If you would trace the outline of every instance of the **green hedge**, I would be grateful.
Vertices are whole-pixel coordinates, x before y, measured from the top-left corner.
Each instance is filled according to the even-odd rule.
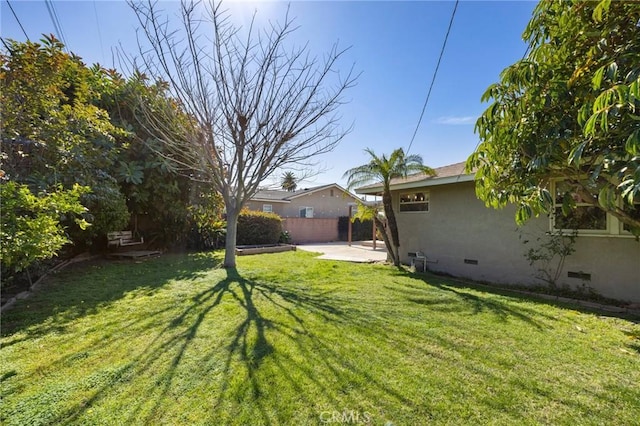
[[[237,245],[278,244],[282,230],[282,221],[278,214],[255,211],[243,210],[240,215],[238,221],[237,237],[236,241]]]

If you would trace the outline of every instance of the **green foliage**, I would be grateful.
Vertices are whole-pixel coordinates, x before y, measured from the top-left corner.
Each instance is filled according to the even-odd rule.
[[[84,235],[78,237],[78,239],[82,238],[89,239],[105,235],[109,232],[126,229],[129,223],[130,215],[127,206],[125,197],[120,191],[119,187],[113,182],[104,182],[99,185],[96,185],[92,191],[82,197],[83,204],[88,208],[87,219],[92,225]]]
[[[297,186],[297,178],[294,173],[289,171],[290,172],[287,172],[283,173],[281,180],[281,185],[282,189],[292,192],[296,190]]]
[[[98,66],[88,67],[76,55],[64,53],[62,44],[51,36],[38,43],[7,41],[7,53],[1,55],[0,79],[3,89],[0,93],[3,122],[2,149],[7,155],[3,160],[3,171],[9,180],[29,185],[33,192],[54,188],[60,184],[68,190],[76,184],[90,187],[91,191],[80,199],[88,210],[84,217],[94,225],[89,232],[81,232],[76,226],[68,229],[74,242],[86,243],[111,231],[127,228],[130,215],[143,216],[149,232],[160,236],[163,243],[172,243],[186,234],[191,172],[177,170],[160,142],[150,136],[149,124],[139,110],[140,102],[148,103],[151,108],[168,108],[182,125],[190,121],[171,98],[166,83],[149,84],[144,76],[137,74],[127,79],[113,70],[107,70]],[[178,149],[184,151],[183,146],[176,142]]]
[[[8,41],[8,53],[0,55],[0,81],[3,89],[0,93],[3,123],[2,149],[9,155],[4,165],[8,179],[29,184],[33,189],[42,190],[60,184],[69,189],[76,183],[93,187],[96,181],[112,167],[118,152],[115,146],[115,136],[124,134],[122,130],[113,125],[107,112],[95,105],[99,96],[100,83],[106,76],[102,69],[89,69],[81,61],[79,57],[65,53],[62,44],[52,36],[44,38],[40,43]]]
[[[126,79],[114,71],[108,71],[108,79],[112,89],[103,95],[100,105],[108,111],[114,124],[129,131],[117,137],[117,143],[120,148],[117,164],[113,167],[113,174],[119,183],[120,187],[128,202],[128,207],[132,214],[145,218],[145,231],[158,236],[164,244],[168,245],[184,238],[189,230],[188,211],[190,191],[197,190],[190,178],[195,173],[189,169],[180,169],[176,166],[181,162],[175,158],[178,152],[190,152],[189,147],[178,138],[169,145],[157,140],[150,129],[153,125],[147,116],[141,112],[141,102],[147,105],[143,108],[148,108],[166,111],[167,126],[188,126],[189,120],[170,97],[167,85],[161,82],[149,83],[145,76],[137,73]]]
[[[430,275],[417,275],[380,265],[320,260],[314,254],[301,251],[238,257],[237,270],[223,269],[221,251],[206,254],[168,255],[138,263],[101,261],[78,265],[51,276],[41,290],[2,313],[0,422],[3,426],[48,425],[329,425],[356,425],[358,421],[322,422],[334,411],[370,412],[372,425],[637,425],[640,417],[640,323],[611,312],[600,314],[579,307]]]
[[[287,230],[281,232],[280,237],[278,242],[284,244],[290,244],[292,240],[291,236],[289,232],[289,231],[285,231]]]
[[[111,172],[120,153],[115,139],[126,136],[127,132],[112,123],[108,113],[96,104],[109,86],[106,71],[98,67],[88,69],[78,57],[64,52],[62,44],[50,35],[38,43],[8,41],[7,54],[1,54],[0,81],[4,89],[0,92],[3,122],[2,148],[6,155],[3,164],[3,170],[10,181],[28,185],[32,192],[74,193],[77,184],[87,188],[79,200],[85,207],[84,218],[93,225],[88,232],[63,217],[55,219],[68,226],[65,242],[69,236],[75,243],[86,243],[93,237],[112,230],[111,226],[124,227],[130,217]],[[39,259],[44,259],[53,254],[54,250],[44,250]],[[54,246],[60,246],[62,240],[56,239]]]
[[[257,211],[251,211],[245,209],[240,214],[238,218],[237,237],[236,244],[242,245],[277,244],[280,238],[282,230],[282,219],[276,214]]]
[[[562,272],[564,267],[565,259],[575,252],[575,245],[576,233],[564,234],[560,232],[555,232],[536,237],[533,244],[525,253],[525,257],[531,266],[537,265],[537,278],[547,283],[550,287],[555,288]],[[532,242],[521,235],[519,237],[525,245]]]
[[[226,223],[223,218],[224,205],[221,196],[216,193],[201,191],[195,201],[188,207],[189,215],[190,232],[187,243],[188,247],[197,250],[208,250],[220,248],[224,245],[226,234]]]
[[[499,208],[511,202],[519,205],[516,216],[517,223],[521,224],[532,216],[551,212],[553,196],[549,191],[549,178],[561,178],[570,185],[566,194],[556,194],[560,197],[589,191],[588,185],[600,189],[591,203],[615,216],[640,236],[640,220],[629,213],[622,200],[629,206],[640,199],[640,29],[640,2],[597,2],[567,1],[545,1],[539,3],[523,35],[530,46],[529,55],[502,71],[500,82],[489,87],[481,99],[492,102],[475,124],[482,143],[467,161],[467,170],[476,170],[476,193],[488,206]]]
[[[0,241],[0,249],[3,267],[19,271],[29,267],[35,261],[55,256],[64,245],[70,242],[61,223],[61,219],[65,216],[73,217],[74,223],[85,229],[88,225],[80,215],[86,211],[79,200],[81,195],[87,192],[89,188],[76,185],[71,190],[64,190],[60,187],[53,192],[34,195],[26,185],[21,185],[14,182],[2,182],[0,186],[0,199],[2,199]]]

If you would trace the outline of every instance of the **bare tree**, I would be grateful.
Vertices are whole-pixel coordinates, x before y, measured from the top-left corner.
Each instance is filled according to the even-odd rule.
[[[356,83],[353,67],[342,78],[336,69],[337,62],[346,52],[336,45],[320,59],[309,55],[307,46],[288,49],[284,43],[296,29],[287,9],[283,24],[271,23],[263,30],[256,29],[255,13],[249,28],[243,29],[232,24],[228,13],[222,10],[220,2],[182,1],[180,9],[181,21],[179,29],[172,29],[168,18],[162,16],[155,1],[146,3],[130,2],[150,47],[141,51],[143,72],[153,79],[166,81],[179,104],[191,117],[192,122],[178,125],[157,108],[143,111],[147,118],[153,118],[153,135],[170,146],[177,140],[186,140],[191,148],[191,152],[175,152],[172,158],[187,169],[196,170],[195,178],[206,180],[224,199],[227,216],[227,228],[224,267],[235,267],[235,256],[237,221],[240,210],[257,191],[260,183],[284,166],[314,167],[313,157],[331,151],[349,131],[339,125],[338,107],[344,103],[343,93]]]

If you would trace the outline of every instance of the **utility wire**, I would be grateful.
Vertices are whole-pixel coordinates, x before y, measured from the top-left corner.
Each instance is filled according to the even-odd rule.
[[[59,20],[53,2],[50,0],[45,0],[45,4],[47,8],[50,17],[54,26],[54,28],[61,40],[65,46],[65,49],[68,53],[69,47],[66,40]]]
[[[99,38],[103,63],[105,62],[105,56],[102,37],[101,32],[100,26],[97,9],[96,5],[96,1],[94,0],[93,5],[96,21],[97,30]]]
[[[13,8],[9,0],[7,0],[7,3],[12,13],[21,29],[27,40],[30,41],[30,40],[23,26]]]
[[[415,139],[426,109],[432,90],[446,45],[448,38],[453,22],[455,15],[459,2],[459,0],[456,0],[447,31],[445,37],[438,60],[428,91],[421,113],[412,137],[410,142],[406,153],[408,154]]]

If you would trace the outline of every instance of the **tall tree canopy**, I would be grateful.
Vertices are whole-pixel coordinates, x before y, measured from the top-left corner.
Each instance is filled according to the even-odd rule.
[[[390,257],[396,267],[400,265],[400,258],[399,251],[400,243],[397,222],[394,213],[390,186],[392,179],[405,177],[410,174],[423,173],[430,176],[434,173],[433,169],[423,165],[422,157],[416,154],[406,155],[402,148],[394,150],[388,158],[385,154],[377,156],[373,150],[368,148],[364,150],[370,157],[370,161],[363,165],[347,170],[344,175],[347,180],[348,188],[351,189],[371,183],[381,183],[383,187],[382,199],[385,214],[384,218],[376,214],[372,217],[377,225],[383,232],[383,237]]]
[[[141,51],[143,71],[155,79],[169,82],[172,93],[192,119],[197,128],[166,126],[166,111],[159,109],[147,110],[147,121],[156,121],[152,133],[169,147],[175,147],[175,140],[185,140],[190,146],[190,150],[175,149],[172,158],[178,163],[196,170],[193,177],[209,182],[212,190],[220,193],[225,202],[227,221],[224,267],[235,267],[235,250],[238,214],[245,204],[257,191],[260,184],[275,172],[288,165],[313,164],[313,156],[332,150],[347,132],[339,126],[338,107],[344,102],[343,95],[356,81],[351,71],[341,78],[335,67],[345,52],[335,46],[321,59],[310,56],[306,47],[290,49],[285,43],[295,28],[293,20],[287,15],[281,24],[272,23],[266,30],[256,29],[254,20],[247,28],[237,28],[218,2],[185,1],[181,2],[181,21],[179,30],[171,27],[173,23],[162,17],[157,2],[144,3],[130,2],[151,48]]]
[[[0,51],[0,111],[2,118],[0,165],[2,231],[0,236],[3,280],[14,272],[28,268],[34,262],[48,258],[59,252],[66,243],[73,242],[79,249],[110,232],[128,227],[130,213],[145,214],[145,229],[158,244],[173,242],[180,233],[185,237],[188,207],[193,188],[192,181],[178,174],[163,147],[146,129],[145,116],[137,106],[142,101],[147,107],[172,111],[173,121],[183,126],[191,120],[168,94],[166,83],[148,83],[143,75],[135,74],[128,78],[96,65],[87,67],[78,56],[64,52],[64,45],[52,36],[46,36],[38,43],[3,40],[4,50]]]
[[[518,204],[516,219],[521,224],[533,215],[552,212],[554,201],[561,200],[563,215],[571,215],[578,201],[605,211],[619,220],[636,235],[640,235],[640,71],[640,3],[605,0],[598,2],[552,0],[539,2],[523,35],[529,46],[528,55],[502,72],[500,82],[490,86],[483,96],[483,100],[492,102],[476,123],[481,142],[467,162],[468,170],[476,170],[476,193],[490,206],[498,208],[510,203]],[[549,183],[555,179],[563,182],[552,195]]]

